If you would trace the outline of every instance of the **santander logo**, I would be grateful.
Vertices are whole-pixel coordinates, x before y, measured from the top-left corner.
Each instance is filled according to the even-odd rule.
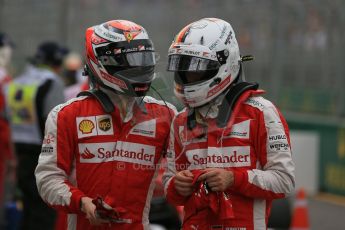
[[[208,167],[224,168],[225,167],[245,167],[251,165],[250,150],[250,146],[233,146],[229,147],[225,147],[221,148],[214,147],[210,147],[207,149],[196,149],[187,151],[186,153],[188,160],[190,163],[189,169],[202,169]]]
[[[80,163],[97,163],[115,161],[119,161],[153,166],[155,158],[155,147],[153,146],[135,143],[118,141],[119,142],[94,143],[82,143],[78,145],[80,154]]]
[[[86,159],[91,159],[95,157],[95,155],[91,153],[89,149],[87,148],[86,148],[83,153],[79,154],[81,155],[81,158]]]

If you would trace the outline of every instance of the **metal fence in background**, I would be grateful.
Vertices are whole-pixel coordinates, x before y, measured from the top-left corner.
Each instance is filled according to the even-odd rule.
[[[149,0],[136,1],[132,0],[64,0],[56,1],[50,0],[0,0],[0,30],[8,33],[14,40],[17,45],[15,52],[13,65],[18,73],[23,66],[26,58],[32,54],[39,43],[46,40],[54,40],[63,43],[72,50],[82,53],[84,42],[84,32],[87,27],[112,19],[127,19],[132,20],[144,26],[150,34],[161,57],[157,70],[163,82],[171,82],[171,75],[165,72],[167,50],[174,36],[182,27],[191,22],[204,17],[218,17],[230,22],[235,30],[242,54],[252,54],[256,57],[254,62],[245,64],[246,80],[259,82],[262,88],[267,90],[267,97],[273,101],[283,110],[300,114],[315,114],[337,119],[345,120],[345,93],[343,89],[345,85],[345,29],[345,0],[263,0],[259,1],[249,0]],[[172,89],[157,87],[164,96],[172,98]]]

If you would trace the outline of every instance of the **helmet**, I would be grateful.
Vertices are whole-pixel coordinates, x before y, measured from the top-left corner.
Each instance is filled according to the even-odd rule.
[[[144,95],[149,89],[154,76],[155,57],[153,44],[146,31],[143,27],[133,22],[125,20],[112,20],[96,26],[86,29],[86,60],[87,74],[101,86],[111,90],[117,93],[135,97]]]
[[[69,51],[68,49],[62,46],[55,42],[51,41],[45,41],[47,42],[42,42],[37,48],[36,52],[33,58],[31,58],[31,62],[36,65],[42,65],[40,64],[46,65],[59,67],[62,66],[64,58],[68,53]]]
[[[240,64],[241,59],[238,46],[233,29],[230,24],[220,19],[214,18],[205,18],[188,25],[177,34],[169,49],[168,58],[169,56],[167,71],[174,71],[174,94],[189,107],[198,107],[206,104],[226,90],[234,80],[239,76]]]

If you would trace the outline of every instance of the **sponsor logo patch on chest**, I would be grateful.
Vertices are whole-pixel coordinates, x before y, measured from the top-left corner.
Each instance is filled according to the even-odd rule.
[[[134,135],[138,135],[143,136],[150,137],[154,138],[156,135],[156,119],[152,119],[152,120],[142,122],[137,124],[130,130],[130,134]]]
[[[246,120],[239,123],[233,125],[232,128],[232,129],[228,136],[224,137],[227,138],[238,138],[247,139],[249,138],[250,130],[250,120]]]
[[[232,146],[230,147],[226,147],[220,148],[214,147],[210,147],[207,149],[197,149],[186,151],[186,155],[190,164],[189,169],[200,169],[208,167],[224,168],[227,167],[245,167],[251,165],[250,154],[250,146]]]
[[[119,141],[117,142],[95,143],[82,143],[78,145],[79,149],[81,163],[97,163],[115,161],[119,161],[139,164],[153,166],[154,164],[155,150],[155,146],[146,145],[142,144]]]
[[[110,115],[97,115],[99,116],[78,117],[76,117],[76,121],[77,131],[78,138],[82,138],[87,137],[102,135],[114,135],[112,120]]]

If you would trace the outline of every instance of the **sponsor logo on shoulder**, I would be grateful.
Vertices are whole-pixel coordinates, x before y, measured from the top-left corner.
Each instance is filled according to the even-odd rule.
[[[270,151],[275,151],[273,152],[280,151],[289,151],[290,149],[290,147],[288,143],[287,138],[285,134],[277,134],[273,135],[269,135],[268,138],[268,147]]]
[[[87,137],[102,135],[113,135],[113,127],[112,120],[110,115],[97,115],[99,116],[78,117],[76,119],[77,130],[78,134],[78,138],[82,138]]]
[[[276,142],[278,143],[269,144],[269,146],[270,150],[275,151],[288,151],[289,149],[289,144],[285,143],[284,143]]]
[[[48,144],[55,143],[55,139],[56,139],[54,134],[49,134],[45,135],[45,136],[43,140],[43,144]]]
[[[260,102],[258,102],[260,101],[253,98],[249,98],[245,103],[252,106],[257,108],[262,111],[264,109],[264,105]]]
[[[119,161],[137,164],[153,166],[154,164],[155,150],[155,146],[146,145],[142,144],[127,142],[117,141],[119,142],[94,143],[82,143],[78,145],[79,149],[81,163],[97,163],[115,161]]]
[[[286,142],[287,139],[285,134],[278,134],[276,135],[270,135],[269,137],[269,141],[274,141],[285,140]]]
[[[54,152],[54,147],[49,145],[44,145],[46,146],[42,146],[41,152],[44,153],[50,153]]]
[[[130,134],[135,135],[139,135],[143,136],[150,137],[154,138],[156,135],[156,119],[152,119],[152,120],[142,122],[137,124],[131,129]]]

